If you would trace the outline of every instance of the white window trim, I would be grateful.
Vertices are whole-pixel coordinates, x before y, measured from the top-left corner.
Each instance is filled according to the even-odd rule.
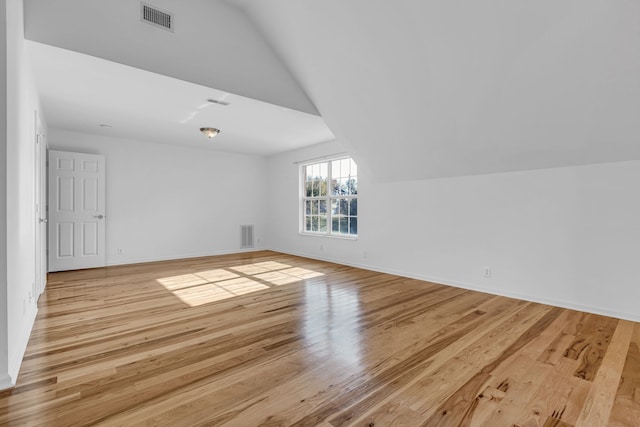
[[[329,203],[332,198],[351,199],[358,199],[358,195],[343,195],[339,197],[332,197],[330,194],[326,197],[312,197],[306,198],[302,195],[305,189],[305,182],[303,174],[303,170],[306,166],[324,162],[328,163],[328,172],[330,177],[332,177],[331,169],[332,167],[331,162],[338,160],[349,159],[353,158],[349,155],[342,155],[333,157],[324,157],[310,160],[298,163],[298,185],[299,211],[298,215],[299,223],[299,235],[307,236],[331,238],[349,240],[358,240],[358,234],[355,235],[339,233],[332,233],[329,220],[327,223],[328,232],[314,232],[305,230],[305,200],[313,199],[322,200],[328,200]],[[330,208],[330,202],[328,208]]]

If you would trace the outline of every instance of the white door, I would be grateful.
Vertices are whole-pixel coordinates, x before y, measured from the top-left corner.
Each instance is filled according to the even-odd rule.
[[[56,151],[49,151],[49,219],[49,272],[57,271],[101,267],[105,265],[105,156]]]

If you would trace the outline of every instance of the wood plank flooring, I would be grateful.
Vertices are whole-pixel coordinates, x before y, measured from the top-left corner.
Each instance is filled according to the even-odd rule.
[[[640,324],[282,254],[266,251],[250,253],[50,274],[47,292],[41,297],[39,312],[16,388],[0,393],[0,426],[138,426],[478,426],[499,427],[640,426]]]

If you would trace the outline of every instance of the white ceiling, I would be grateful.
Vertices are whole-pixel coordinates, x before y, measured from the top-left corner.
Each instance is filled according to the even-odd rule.
[[[332,133],[318,116],[228,93],[83,54],[34,42],[27,42],[47,122],[51,127],[118,137],[172,144],[182,144],[231,151],[267,155],[333,139]],[[209,140],[198,131],[202,127],[214,127],[222,130],[218,136]],[[209,98],[224,101],[227,106],[206,102]],[[100,127],[107,123],[111,128]]]
[[[192,0],[187,4],[170,0],[152,0],[151,4],[174,14],[175,29],[172,33],[140,21],[140,2],[128,0],[57,0],[25,0],[25,35],[47,123],[50,127],[162,143],[186,145],[261,155],[268,155],[334,139],[333,135],[309,99],[243,13],[220,0]],[[221,128],[221,133],[209,141],[199,131],[200,126]],[[207,103],[208,98],[223,100],[226,106]]]
[[[113,129],[138,138],[157,126],[166,127],[149,139],[187,142],[188,138],[178,131],[207,125],[220,127],[224,132],[212,142],[229,148],[265,154],[329,139],[332,132],[378,180],[391,181],[465,175],[640,159],[640,2],[625,0],[454,1],[422,0],[298,0],[191,0],[148,0],[152,4],[175,13],[176,29],[173,34],[141,24],[135,13],[140,3],[129,0],[56,0],[25,0],[26,38],[136,67],[132,69],[104,61],[40,48],[33,55],[49,122],[55,126],[89,129],[112,119]],[[200,109],[206,98],[231,92],[271,104],[260,107],[229,94],[230,107],[210,106]],[[277,134],[260,132],[270,125]],[[247,108],[235,114],[234,106]],[[265,117],[262,107],[274,113]]]

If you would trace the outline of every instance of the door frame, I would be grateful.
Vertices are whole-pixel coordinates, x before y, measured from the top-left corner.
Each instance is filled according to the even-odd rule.
[[[35,223],[35,277],[33,294],[36,300],[45,291],[47,280],[47,204],[47,184],[46,145],[37,109],[34,113],[34,160],[35,164],[34,189],[35,205],[34,209],[35,215],[34,219]]]

